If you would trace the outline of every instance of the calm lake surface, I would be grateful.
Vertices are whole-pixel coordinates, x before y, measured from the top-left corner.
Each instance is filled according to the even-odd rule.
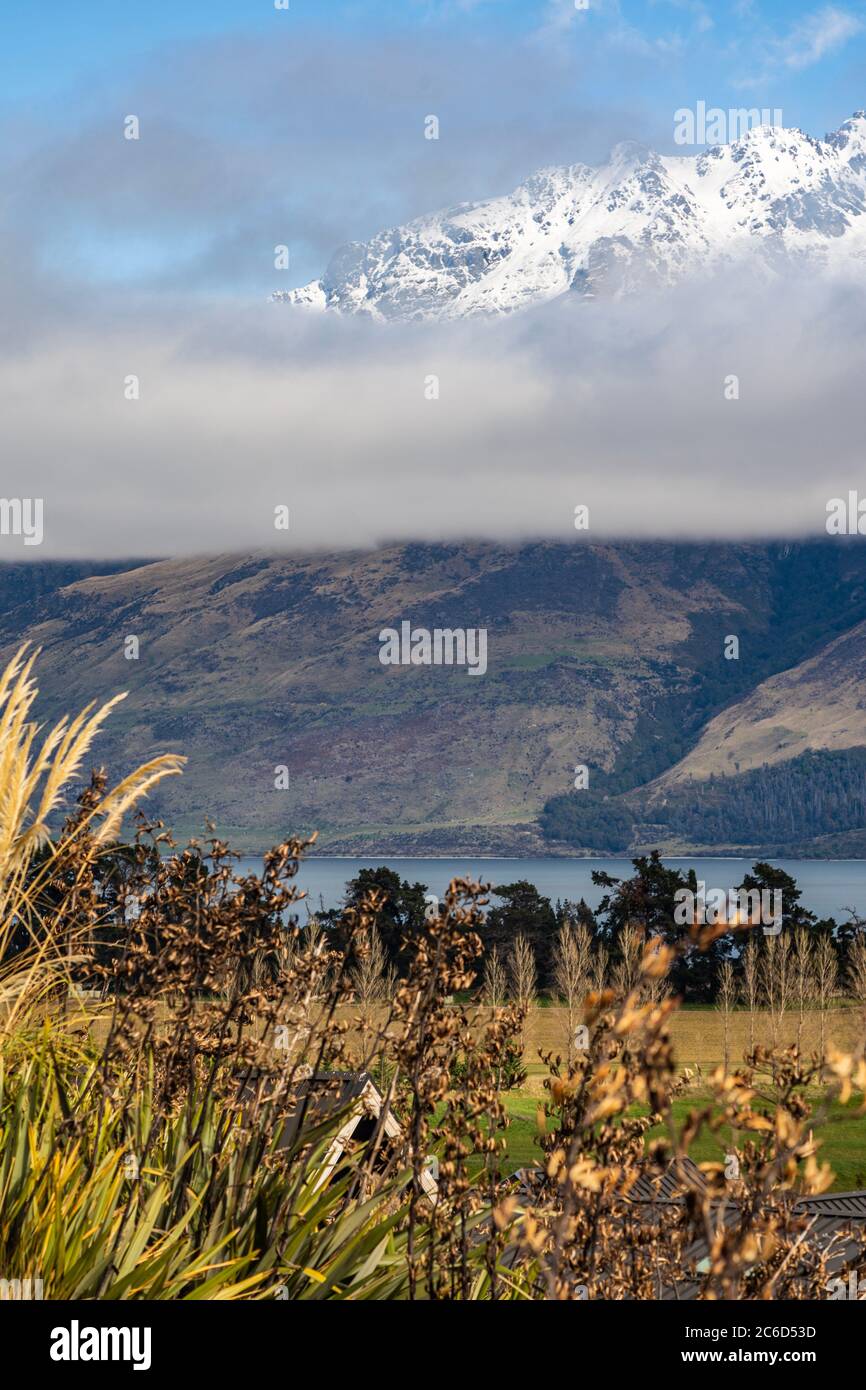
[[[363,867],[389,866],[405,880],[422,883],[433,893],[442,896],[453,877],[469,877],[494,885],[527,879],[555,904],[557,899],[585,900],[595,909],[604,893],[592,883],[591,871],[601,869],[617,877],[627,877],[632,871],[631,860],[620,858],[579,859],[538,857],[525,859],[469,858],[464,859],[379,857],[363,858],[312,856],[302,864],[298,885],[308,893],[311,909],[339,907],[343,899],[346,883]],[[866,860],[843,860],[833,861],[776,859],[772,861],[795,878],[802,894],[801,903],[819,917],[832,916],[845,921],[849,908],[866,917]],[[665,860],[673,866],[692,867],[709,890],[735,887],[751,867],[752,859],[684,857]],[[243,859],[240,866],[244,872],[259,872],[261,860]]]

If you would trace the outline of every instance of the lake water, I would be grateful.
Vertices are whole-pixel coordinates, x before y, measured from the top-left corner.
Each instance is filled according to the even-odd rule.
[[[595,909],[604,893],[591,882],[592,870],[603,870],[617,877],[627,877],[632,871],[631,860],[620,858],[529,858],[523,859],[471,858],[405,858],[382,856],[367,858],[312,856],[303,862],[298,883],[308,894],[311,909],[338,907],[342,903],[346,883],[362,868],[386,864],[411,884],[419,882],[441,897],[453,877],[469,877],[494,885],[527,879],[555,904],[557,899],[584,900]],[[799,860],[776,859],[772,862],[793,876],[802,892],[801,903],[817,915],[846,921],[848,908],[866,917],[866,860]],[[753,859],[683,857],[664,860],[673,866],[692,867],[709,890],[736,887],[753,863]],[[259,872],[261,860],[245,859],[240,863],[243,872]]]

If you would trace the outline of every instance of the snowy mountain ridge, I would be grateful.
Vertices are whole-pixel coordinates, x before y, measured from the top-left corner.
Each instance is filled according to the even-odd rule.
[[[616,146],[606,164],[595,169],[581,164],[539,170],[506,196],[459,205],[381,232],[366,243],[350,243],[336,251],[321,279],[296,290],[275,292],[272,299],[309,309],[367,314],[382,320],[445,319],[511,312],[567,294],[609,296],[672,283],[696,271],[716,271],[750,258],[771,276],[789,261],[806,261],[818,271],[866,274],[866,113],[860,111],[822,141],[784,126],[758,126],[733,142],[688,155],[663,156],[630,141]]]

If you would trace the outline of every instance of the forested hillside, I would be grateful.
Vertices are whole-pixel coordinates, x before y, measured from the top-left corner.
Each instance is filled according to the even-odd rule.
[[[608,850],[634,844],[787,843],[856,832],[862,819],[857,747],[866,747],[866,545],[830,538],[796,545],[556,542],[403,544],[355,553],[194,557],[123,566],[22,565],[0,569],[0,656],[27,639],[40,645],[43,708],[48,716],[124,689],[130,693],[98,744],[98,757],[118,771],[163,750],[187,755],[186,774],[159,790],[151,804],[182,833],[196,833],[209,815],[241,847],[255,852],[287,832],[319,832],[319,847],[333,851],[524,853]],[[458,666],[382,665],[378,634],[405,621],[422,628],[485,629],[488,669],[477,679]],[[577,766],[588,768],[589,791],[572,793]],[[725,657],[730,635],[737,637],[738,659]],[[711,788],[692,786],[707,771],[715,776]],[[827,758],[799,759],[826,748]]]
[[[665,843],[680,840],[696,846],[790,846],[815,837],[866,828],[866,747],[844,752],[814,751],[788,761],[728,777],[713,776],[701,782],[679,782],[666,789],[663,796],[650,798],[644,790],[616,798],[577,792],[548,801],[540,820],[546,836],[577,847],[591,846],[611,853],[624,850],[634,843]]]

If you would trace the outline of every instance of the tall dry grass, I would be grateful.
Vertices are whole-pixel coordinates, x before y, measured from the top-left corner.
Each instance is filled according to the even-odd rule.
[[[33,674],[37,653],[22,647],[0,675],[0,1038],[12,1036],[41,1000],[69,984],[71,968],[82,959],[89,923],[45,912],[44,895],[50,884],[64,873],[72,876],[66,886],[71,899],[100,854],[115,840],[126,812],[164,778],[179,774],[185,759],[169,754],[145,763],[114,787],[100,795],[56,837],[50,828],[74,779],[79,776],[101,726],[124,695],[118,695],[101,706],[91,705],[74,717],[62,719],[45,733],[32,717],[38,692]]]

